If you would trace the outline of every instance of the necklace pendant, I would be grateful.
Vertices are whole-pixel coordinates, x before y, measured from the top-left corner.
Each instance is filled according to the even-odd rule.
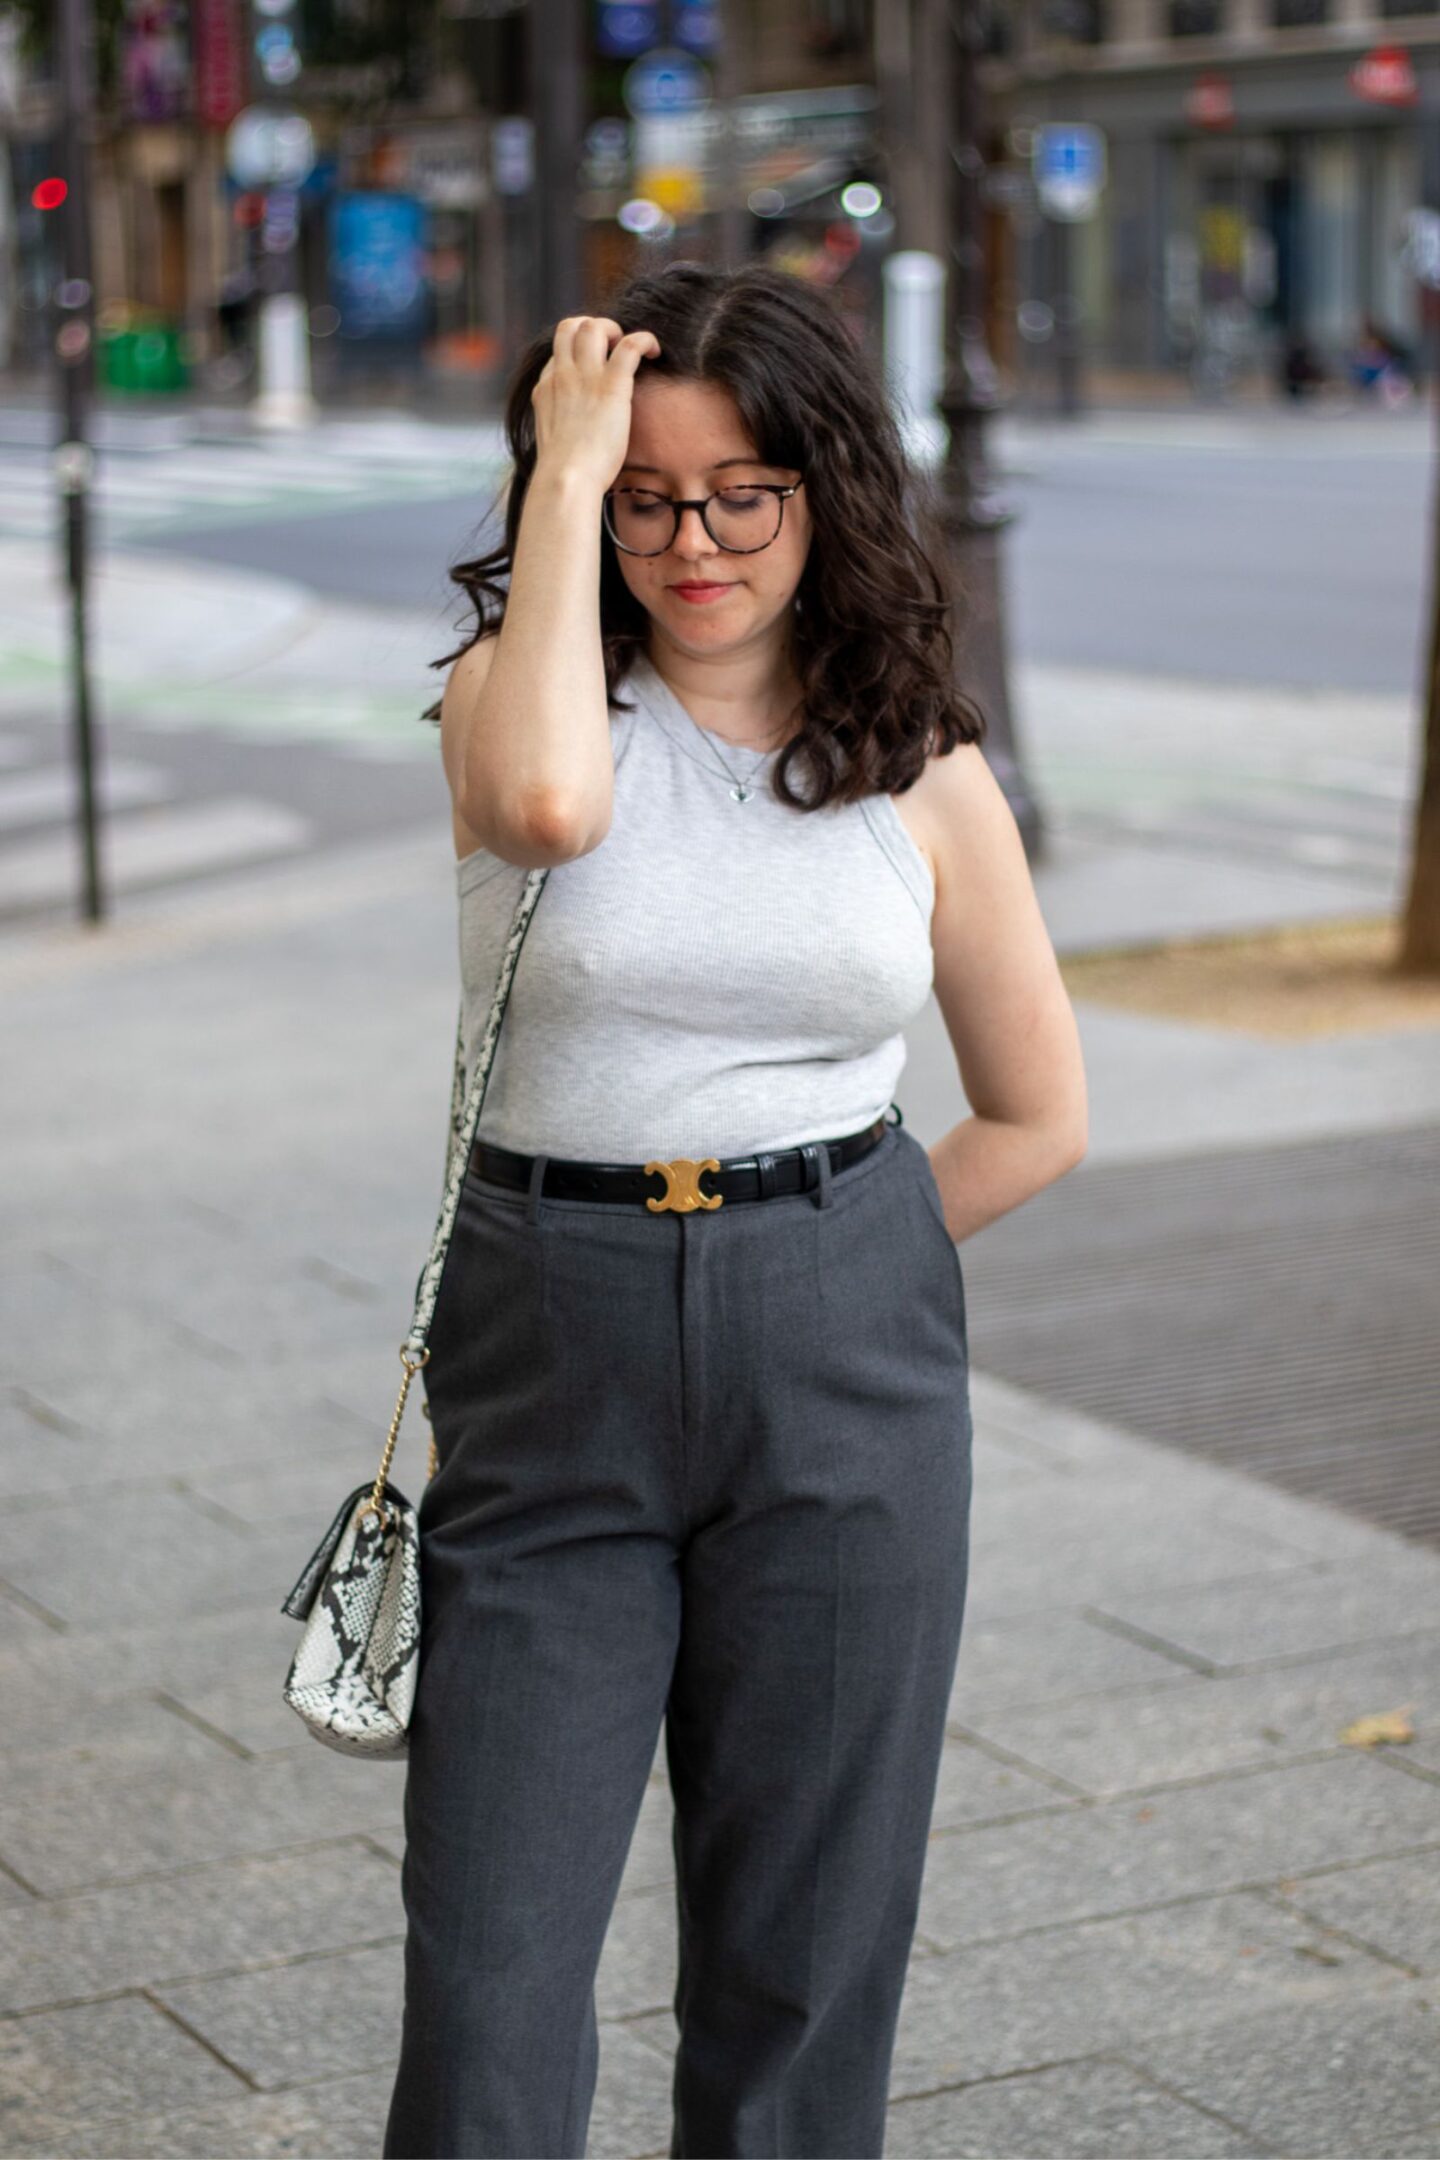
[[[731,787],[730,791],[732,798],[739,802],[743,803],[751,799],[754,790],[741,783]]]

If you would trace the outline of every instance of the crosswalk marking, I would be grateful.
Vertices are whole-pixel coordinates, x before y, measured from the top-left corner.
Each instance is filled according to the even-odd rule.
[[[20,771],[0,774],[0,833],[70,816],[77,801],[77,780],[73,767],[56,764],[30,767]],[[114,810],[165,801],[173,797],[176,788],[169,776],[157,767],[122,758],[109,758],[103,765],[97,790],[105,807]]]
[[[102,875],[111,891],[134,890],[182,877],[298,852],[314,837],[312,822],[287,807],[257,798],[235,796],[200,803],[134,810],[106,821],[102,847]],[[0,913],[14,913],[68,902],[78,889],[80,870],[78,848],[73,834],[57,834],[0,849]]]
[[[252,520],[269,512],[302,514],[309,508],[443,497],[491,488],[502,475],[507,461],[503,439],[493,426],[449,430],[402,420],[397,423],[330,422],[299,439],[129,442],[124,446],[98,451],[91,498],[105,539]],[[60,512],[50,446],[22,428],[0,434],[0,537],[37,539],[57,531]]]

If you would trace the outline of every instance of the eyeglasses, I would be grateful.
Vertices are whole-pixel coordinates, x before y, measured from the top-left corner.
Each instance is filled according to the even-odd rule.
[[[698,509],[707,534],[723,552],[754,553],[772,544],[780,532],[785,501],[803,485],[803,481],[787,485],[756,483],[722,489],[703,499],[680,500],[642,489],[626,488],[607,491],[603,498],[603,520],[608,534],[623,551],[638,555],[658,555],[671,548],[678,534],[681,513],[688,508]]]

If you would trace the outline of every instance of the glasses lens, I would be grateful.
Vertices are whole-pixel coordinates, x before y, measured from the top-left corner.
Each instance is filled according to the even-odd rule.
[[[772,542],[779,531],[782,509],[781,499],[769,491],[736,487],[716,493],[709,504],[708,519],[712,531],[721,546],[738,550],[754,550]]]
[[[737,487],[721,491],[710,499],[707,515],[712,534],[721,547],[745,552],[767,546],[779,533],[782,511],[781,499],[767,491]],[[622,489],[606,500],[606,516],[610,531],[621,546],[639,553],[660,553],[670,546],[675,534],[675,515],[670,497],[644,490]]]
[[[674,514],[667,497],[645,491],[626,489],[615,492],[606,502],[606,517],[612,536],[625,548],[642,553],[661,552],[669,546],[674,530]]]

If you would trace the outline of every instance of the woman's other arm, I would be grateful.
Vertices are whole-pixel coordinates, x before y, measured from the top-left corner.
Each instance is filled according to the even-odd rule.
[[[932,934],[935,956],[935,993],[953,1044],[964,1092],[973,1114],[944,1134],[930,1153],[951,1234],[958,1242],[1023,1202],[1079,1164],[1089,1143],[1087,1091],[1078,1028],[1036,895],[1015,816],[977,744],[960,744],[947,756],[932,758],[922,782],[927,837],[933,840],[938,875]]]

